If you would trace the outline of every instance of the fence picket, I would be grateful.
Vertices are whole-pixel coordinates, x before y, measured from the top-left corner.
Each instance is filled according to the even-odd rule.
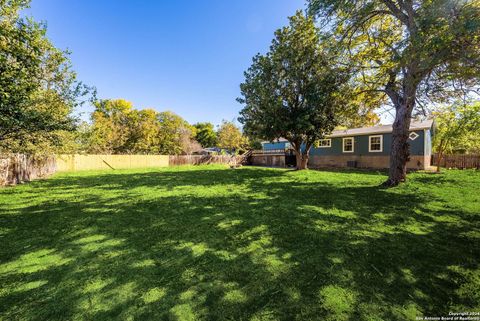
[[[441,167],[449,168],[453,168],[466,169],[473,168],[480,169],[480,155],[464,154],[451,154],[449,155],[444,155],[440,163]],[[438,154],[432,154],[432,166],[438,166]]]

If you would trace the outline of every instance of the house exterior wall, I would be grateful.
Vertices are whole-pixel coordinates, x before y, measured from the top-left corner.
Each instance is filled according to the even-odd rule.
[[[377,156],[382,155],[386,156],[390,155],[392,139],[392,133],[382,133],[384,134],[373,134],[353,136],[347,136],[354,138],[354,149],[353,153],[344,153],[342,148],[343,146],[343,137],[337,137],[331,138],[331,147],[323,148],[312,148],[310,155],[321,156],[348,155],[366,155]],[[410,147],[410,155],[424,155],[425,151],[424,146],[424,140],[425,134],[423,130],[413,131],[420,136],[413,140],[408,140]],[[383,148],[382,152],[369,152],[369,136],[378,136],[381,135],[383,138]]]
[[[327,156],[351,154],[356,155],[389,155],[391,149],[392,133],[385,133],[381,134],[362,135],[354,136],[348,136],[354,138],[354,153],[344,153],[342,149],[343,139],[344,137],[337,137],[331,138],[332,142],[331,147],[323,148],[312,148],[310,154],[313,156],[319,156],[323,155]],[[423,155],[427,152],[427,156],[431,154],[431,147],[430,130],[423,131],[424,130],[413,131],[419,135],[414,141],[409,139],[410,149],[410,155]],[[369,152],[369,136],[375,136],[378,135],[383,135],[383,152]],[[285,149],[288,143],[289,142],[275,142],[273,143],[263,143],[263,150]],[[425,134],[428,135],[426,141],[429,146],[425,146],[424,141]]]
[[[382,169],[389,168],[390,157],[383,155],[372,156],[370,155],[333,155],[327,156],[314,155],[310,156],[308,166],[312,168],[333,167],[347,167],[349,161],[356,161],[356,167],[361,168],[373,168]],[[429,166],[431,156],[417,155],[412,155],[407,163],[407,169],[419,170],[424,169]]]
[[[348,161],[357,161],[357,167],[366,168],[389,168],[389,157],[391,149],[392,137],[392,133],[373,134],[369,134],[352,136],[338,137],[331,138],[331,147],[319,148],[312,148],[310,154],[309,167],[346,167]],[[407,168],[412,169],[424,169],[430,165],[431,153],[432,149],[431,144],[431,129],[411,131],[416,133],[419,136],[413,140],[409,139],[410,149],[410,160],[407,164]],[[369,152],[369,136],[377,136],[382,135],[382,152]],[[354,152],[343,152],[343,138],[353,137],[354,141]],[[264,150],[281,149],[285,149],[287,142],[263,143]]]
[[[274,142],[272,143],[263,143],[262,145],[264,150],[271,150],[280,149],[284,149],[288,147],[289,147],[290,143],[288,142]]]
[[[381,134],[372,134],[353,136],[354,142],[354,151],[350,153],[343,152],[343,137],[332,137],[331,148],[312,148],[310,155],[309,166],[313,168],[328,167],[347,167],[348,161],[356,161],[356,167],[363,168],[379,168],[377,169],[389,168],[392,137],[392,133],[385,133]],[[408,141],[410,145],[410,159],[407,163],[407,168],[417,170],[424,169],[430,165],[431,147],[426,146],[430,143],[430,132],[422,130],[412,131],[419,135],[416,139]],[[382,152],[369,152],[369,136],[377,136],[382,135]]]

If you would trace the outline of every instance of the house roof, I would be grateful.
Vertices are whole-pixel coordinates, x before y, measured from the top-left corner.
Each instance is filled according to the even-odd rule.
[[[384,125],[369,127],[358,128],[342,130],[336,130],[326,137],[332,138],[333,137],[340,137],[351,136],[371,134],[390,133],[393,131],[392,123],[388,125]],[[411,122],[409,131],[413,131],[427,129],[431,128],[433,124],[433,120],[427,120],[425,121],[415,122]]]
[[[393,129],[391,124],[387,125],[382,125],[378,126],[357,128],[341,130],[334,130],[331,134],[326,136],[327,138],[342,137],[354,136],[363,135],[380,134],[385,133],[391,133]],[[427,129],[431,128],[433,125],[433,120],[424,120],[426,121],[411,122],[409,131],[413,131]],[[284,138],[280,138],[273,142],[284,142],[288,141]],[[261,143],[269,143],[269,141],[264,141]]]

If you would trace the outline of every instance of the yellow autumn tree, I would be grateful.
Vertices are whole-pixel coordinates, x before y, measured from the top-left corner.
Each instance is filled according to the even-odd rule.
[[[218,146],[221,148],[226,149],[232,152],[238,153],[242,151],[247,147],[248,143],[248,139],[243,135],[241,131],[233,122],[229,122],[224,120],[220,126],[218,133]]]

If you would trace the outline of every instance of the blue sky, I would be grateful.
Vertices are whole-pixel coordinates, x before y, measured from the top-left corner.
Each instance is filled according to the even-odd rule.
[[[138,108],[153,108],[159,111],[170,110],[178,114],[191,123],[209,121],[219,125],[222,119],[235,120],[241,107],[235,100],[239,95],[239,85],[243,79],[243,72],[250,65],[252,57],[258,52],[264,52],[268,49],[275,30],[288,23],[287,17],[293,15],[297,9],[305,9],[305,1],[289,0],[238,0],[232,1],[218,0],[192,1],[116,0],[32,0],[31,8],[25,13],[48,23],[48,36],[58,48],[72,50],[71,59],[80,79],[87,84],[97,86],[98,98],[123,98],[130,101]],[[92,108],[85,106],[81,111],[85,120]]]

